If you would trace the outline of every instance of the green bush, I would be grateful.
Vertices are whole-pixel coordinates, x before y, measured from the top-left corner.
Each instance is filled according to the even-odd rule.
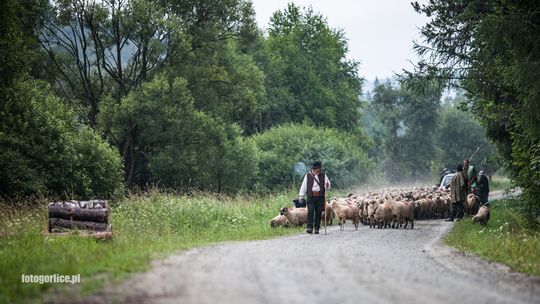
[[[126,125],[132,125],[134,132],[133,140],[134,150],[139,152],[134,155],[138,165],[137,184],[151,184],[155,186],[171,188],[193,188],[207,191],[232,193],[247,187],[257,173],[257,152],[253,143],[242,138],[240,129],[237,125],[205,113],[196,109],[186,81],[180,77],[170,78],[164,73],[156,75],[153,79],[132,92],[118,104],[112,100],[105,100],[100,118],[103,127],[116,138],[126,138]]]
[[[108,198],[122,188],[122,168],[119,154],[94,132],[87,127],[77,123],[75,113],[66,107],[51,91],[50,87],[41,81],[22,80],[8,91],[6,100],[0,106],[0,187],[0,195],[6,198],[14,198],[32,195],[41,195],[85,198],[94,197]]]
[[[319,128],[307,125],[287,124],[269,130],[263,133],[254,136],[253,139],[259,150],[259,171],[258,188],[267,189],[282,187],[299,186],[303,176],[307,171],[314,160],[320,160],[334,187],[340,188],[357,185],[366,180],[367,172],[371,167],[365,150],[365,143],[362,139],[347,133],[333,129]]]

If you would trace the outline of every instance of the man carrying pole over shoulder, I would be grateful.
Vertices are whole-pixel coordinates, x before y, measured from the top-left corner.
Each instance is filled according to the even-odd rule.
[[[330,181],[323,171],[321,171],[322,165],[320,161],[315,161],[310,172],[305,175],[303,181],[299,194],[299,198],[302,199],[307,193],[307,205],[308,213],[307,228],[306,232],[309,234],[313,233],[313,228],[315,228],[314,234],[319,234],[322,212],[325,207],[325,198],[326,192],[330,187]]]
[[[465,173],[467,180],[467,193],[473,193],[473,190],[477,191],[476,190],[477,175],[475,167],[470,164],[470,160],[469,159],[465,159],[463,163],[463,172]]]
[[[477,173],[475,167],[470,164],[470,162],[474,157],[480,149],[480,145],[477,148],[469,158],[464,160],[463,163],[463,171],[466,177],[467,185],[467,194],[472,193],[478,194],[477,193],[476,185],[477,179]]]

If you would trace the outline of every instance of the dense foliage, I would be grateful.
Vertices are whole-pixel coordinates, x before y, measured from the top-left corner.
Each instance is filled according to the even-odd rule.
[[[37,194],[57,194],[67,196],[107,196],[121,189],[121,171],[126,188],[146,190],[152,186],[231,193],[247,190],[268,190],[297,184],[311,162],[320,159],[337,188],[363,183],[373,172],[393,182],[433,180],[433,174],[467,156],[478,145],[489,146],[475,120],[463,115],[463,124],[457,126],[451,122],[459,116],[453,107],[441,107],[441,88],[436,82],[420,78],[400,84],[389,82],[377,83],[367,103],[360,100],[363,79],[359,76],[358,63],[346,58],[348,48],[345,33],[330,26],[322,14],[291,4],[272,15],[266,34],[257,27],[251,2],[246,0],[210,1],[206,0],[168,1],[131,0],[115,1],[35,0],[22,2],[9,0],[2,3],[1,70],[2,118],[1,127],[2,195],[8,197]],[[485,148],[477,164],[493,172],[492,149]],[[456,146],[458,139],[464,143]]]
[[[166,187],[185,188],[195,188],[220,192],[246,188],[248,184],[257,173],[256,151],[254,146],[240,136],[239,126],[224,123],[221,119],[215,118],[196,109],[185,80],[181,78],[169,79],[162,74],[158,74],[151,80],[132,92],[118,104],[111,100],[104,101],[103,111],[100,117],[101,125],[117,139],[125,136],[123,127],[131,121],[137,122],[135,129],[130,132],[135,135],[131,144],[138,153],[141,163],[137,165],[145,172],[144,180],[139,181]],[[142,179],[141,175],[137,175],[135,181]]]
[[[0,196],[11,199],[32,195],[41,195],[70,197],[109,197],[122,190],[122,168],[119,155],[94,130],[77,122],[75,112],[68,107],[56,96],[47,83],[35,79],[29,74],[39,74],[34,65],[38,57],[36,49],[37,43],[31,30],[36,20],[35,10],[39,11],[39,2],[25,2],[25,7],[17,1],[4,1],[2,10],[4,25],[0,39],[2,76],[0,87],[0,168]]]
[[[472,160],[472,164],[477,168],[485,171],[487,175],[492,176],[500,166],[498,163],[498,158],[494,144],[486,137],[484,128],[480,124],[470,113],[461,111],[456,104],[448,104],[442,108],[436,134],[436,140],[441,150],[441,165],[446,168],[453,169],[466,158],[468,158],[479,148]]]
[[[440,90],[434,88],[421,94],[411,90],[404,86],[396,87],[390,81],[382,84],[377,84],[373,92],[372,107],[383,126],[383,130],[379,155],[384,155],[380,168],[385,174],[389,181],[413,181],[418,180],[425,181],[429,179],[439,157],[434,135],[436,128],[441,95]]]
[[[2,169],[0,173],[0,193],[4,195],[18,196],[33,195],[61,195],[65,197],[109,197],[122,188],[122,168],[119,155],[95,131],[74,121],[74,112],[68,109],[51,91],[48,85],[39,81],[21,80],[11,88],[0,108],[0,122],[0,165]]]
[[[288,124],[273,128],[263,133],[256,135],[253,139],[261,152],[259,160],[260,174],[259,182],[261,187],[268,189],[279,187],[299,186],[304,175],[309,169],[313,160],[319,160],[323,162],[325,171],[330,178],[334,187],[354,186],[366,181],[370,167],[366,152],[366,138],[356,137],[342,131],[328,128],[319,128],[307,125]]]
[[[454,0],[450,1],[434,0],[425,5],[413,4],[416,11],[432,17],[431,21],[421,29],[427,45],[417,45],[416,49],[425,58],[419,64],[414,77],[437,79],[465,89],[469,98],[469,107],[487,129],[488,136],[496,142],[503,157],[509,167],[518,186],[523,187],[523,195],[529,208],[527,212],[531,220],[540,221],[540,128],[540,57],[540,9],[536,1]]]
[[[268,100],[262,113],[263,127],[268,127],[289,122],[301,123],[308,122],[318,126],[334,128],[345,131],[354,132],[360,127],[360,103],[358,97],[360,93],[362,83],[357,71],[358,63],[344,58],[348,50],[344,32],[330,28],[322,15],[314,13],[311,9],[304,11],[290,3],[286,10],[275,12],[271,19],[268,36],[265,42],[266,57],[263,61],[263,66],[267,76],[266,84],[268,95]]]

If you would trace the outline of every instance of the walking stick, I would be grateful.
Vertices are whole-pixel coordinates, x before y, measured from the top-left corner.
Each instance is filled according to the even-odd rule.
[[[474,156],[475,156],[478,151],[479,151],[480,147],[478,146],[476,150],[474,152],[469,158],[469,161],[471,161]]]
[[[326,198],[326,194],[324,197],[324,211],[325,215],[324,222],[324,231],[326,236],[327,232],[327,227],[326,229],[327,223],[327,212],[326,203],[327,205]]]

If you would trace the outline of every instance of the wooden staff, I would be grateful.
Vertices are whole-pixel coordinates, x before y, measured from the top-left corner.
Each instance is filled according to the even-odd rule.
[[[323,205],[325,217],[324,220],[324,230],[326,236],[327,233],[327,227],[326,229],[327,223],[327,213],[326,202],[327,204],[326,199],[326,194],[324,197],[324,205]]]
[[[478,146],[477,148],[473,153],[469,159],[469,163],[471,161],[474,156],[475,156],[478,151],[479,151],[480,147]]]

